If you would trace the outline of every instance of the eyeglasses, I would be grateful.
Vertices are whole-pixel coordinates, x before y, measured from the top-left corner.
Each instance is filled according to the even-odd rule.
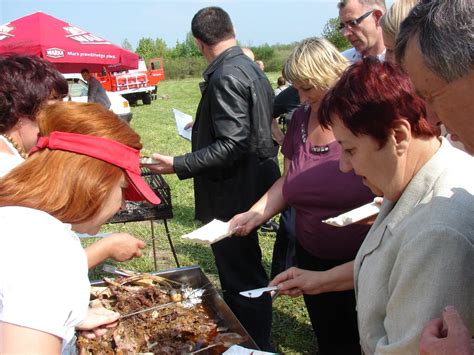
[[[372,10],[371,10],[368,12],[355,19],[344,22],[341,22],[339,25],[339,30],[341,31],[347,28],[351,29],[357,26],[365,19],[372,14],[375,10],[376,9]]]

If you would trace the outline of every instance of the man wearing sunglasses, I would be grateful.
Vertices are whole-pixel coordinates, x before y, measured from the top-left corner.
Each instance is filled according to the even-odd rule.
[[[383,40],[382,29],[380,25],[380,20],[386,10],[385,4],[385,0],[342,0],[338,3],[340,24],[339,29],[346,39],[350,41],[353,47],[341,53],[352,63],[356,62],[365,56],[377,56],[380,60],[384,60],[385,52],[385,48]]]

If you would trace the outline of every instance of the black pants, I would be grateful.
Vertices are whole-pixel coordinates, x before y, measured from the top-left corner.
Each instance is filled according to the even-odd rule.
[[[267,293],[258,298],[252,299],[241,296],[239,292],[245,290],[264,287],[268,285],[269,280],[261,262],[261,251],[256,230],[255,230],[245,237],[234,237],[226,238],[212,245],[212,249],[214,254],[224,297],[224,299],[236,316],[261,350],[273,351],[269,340],[270,336],[272,317],[272,305],[270,295]]]
[[[357,318],[354,289],[349,291],[335,292],[331,292],[318,295],[305,295],[304,299],[312,325],[313,329],[318,340],[319,349],[321,355],[357,355],[361,354],[358,329],[357,324]],[[347,262],[351,260],[329,260],[319,259],[310,254],[297,242],[296,249],[297,264],[299,268],[316,271],[324,271]]]
[[[296,265],[295,248],[295,212],[294,208],[290,207],[281,213],[279,224],[279,228],[277,232],[273,250],[271,270],[271,280],[280,273],[292,266]]]

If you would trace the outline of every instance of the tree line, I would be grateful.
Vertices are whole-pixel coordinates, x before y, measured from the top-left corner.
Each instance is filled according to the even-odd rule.
[[[208,65],[196,45],[191,32],[188,32],[183,42],[177,41],[174,47],[169,48],[164,40],[160,38],[141,38],[138,43],[135,51],[127,38],[122,42],[122,47],[138,54],[147,62],[153,58],[160,57],[164,58],[164,67],[166,77],[170,79],[180,79],[188,77],[199,77]],[[275,44],[273,45],[265,44],[257,46],[250,46],[254,53],[256,60],[262,60],[265,64],[265,70],[271,72],[280,72],[291,50],[295,47],[297,42],[288,44]],[[326,24],[321,35],[326,38],[340,50],[346,49],[350,47],[350,43],[344,38],[338,29],[339,23],[338,18],[330,18]]]

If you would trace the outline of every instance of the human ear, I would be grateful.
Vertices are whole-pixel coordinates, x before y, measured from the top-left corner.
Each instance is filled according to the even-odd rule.
[[[375,15],[376,25],[379,26],[380,26],[380,21],[383,15],[384,15],[382,11],[380,10],[375,10],[373,13],[374,17]]]
[[[404,154],[407,150],[409,146],[411,139],[411,127],[409,122],[405,119],[400,119],[395,121],[392,128],[392,132],[395,144],[395,148],[396,152],[400,155]]]
[[[194,40],[196,44],[196,45],[202,54],[203,48],[203,42],[197,38],[195,37],[194,36]]]

